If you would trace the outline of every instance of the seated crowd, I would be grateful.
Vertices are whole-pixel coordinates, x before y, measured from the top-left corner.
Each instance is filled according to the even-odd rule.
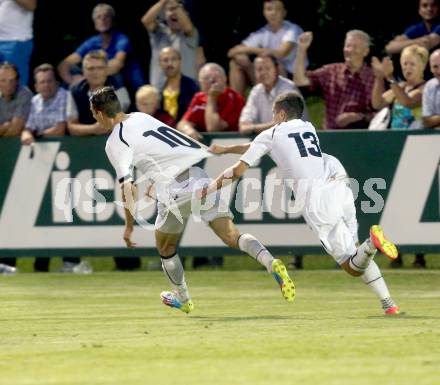
[[[151,58],[147,82],[136,57],[129,37],[114,27],[115,10],[110,4],[98,4],[93,8],[92,19],[97,34],[89,38],[59,63],[42,63],[33,70],[33,94],[28,87],[29,57],[14,53],[8,56],[10,45],[5,45],[0,32],[0,136],[21,136],[22,144],[29,145],[40,137],[59,135],[85,136],[106,134],[105,130],[94,120],[89,108],[89,97],[92,91],[105,85],[114,86],[125,111],[142,111],[200,141],[204,132],[234,132],[248,135],[259,133],[273,126],[271,106],[275,98],[282,93],[293,90],[320,91],[326,109],[322,129],[367,129],[378,110],[388,106],[391,112],[390,129],[438,128],[440,123],[440,49],[435,49],[440,43],[440,10],[438,0],[419,0],[420,23],[409,27],[384,46],[387,55],[400,55],[400,69],[389,56],[380,59],[374,56],[369,64],[371,37],[365,32],[358,29],[347,31],[343,46],[343,62],[330,63],[314,69],[308,68],[308,50],[313,40],[313,34],[289,20],[283,0],[264,0],[263,15],[267,23],[227,52],[229,62],[228,75],[221,65],[206,61],[198,31],[184,5],[179,0],[158,0],[140,19],[150,38]],[[36,261],[35,270],[47,271],[49,260],[42,258]],[[425,267],[424,255],[418,254],[414,264]],[[425,71],[428,62],[433,78],[427,81]],[[31,15],[35,7],[20,10]],[[79,263],[77,259],[66,258],[67,262]],[[309,120],[306,108],[302,119]],[[302,265],[300,260],[294,260],[297,267]]]

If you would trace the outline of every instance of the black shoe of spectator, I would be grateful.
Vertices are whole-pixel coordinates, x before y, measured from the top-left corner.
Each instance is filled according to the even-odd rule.
[[[141,265],[141,261],[140,257],[114,257],[114,259],[115,265],[117,270],[129,271],[139,269]]]
[[[413,267],[416,268],[426,268],[426,262],[424,256],[424,254],[416,254],[414,262],[412,264]]]
[[[303,269],[303,256],[301,255],[297,255],[299,256],[294,256],[292,260],[288,265],[288,269]]]
[[[403,266],[403,260],[401,254],[399,253],[397,258],[392,261],[391,262],[389,266],[392,268],[402,268]]]
[[[193,269],[197,269],[203,266],[205,266],[209,265],[209,258],[204,256],[193,257],[192,265]]]
[[[48,272],[49,270],[50,258],[46,257],[36,257],[34,263],[34,271],[37,272]]]

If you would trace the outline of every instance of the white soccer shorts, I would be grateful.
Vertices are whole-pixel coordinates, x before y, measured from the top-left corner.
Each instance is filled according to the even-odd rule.
[[[326,250],[335,260],[339,264],[343,263],[356,252],[358,240],[358,223],[356,217],[356,211],[353,194],[346,180],[333,180],[312,189],[303,216],[307,223],[318,236],[322,244]]]

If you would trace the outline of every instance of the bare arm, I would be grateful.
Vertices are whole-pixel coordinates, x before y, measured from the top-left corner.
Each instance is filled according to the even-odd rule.
[[[194,33],[194,26],[188,14],[181,4],[179,5],[176,11],[177,18],[181,26],[183,31],[186,36],[192,36]]]
[[[384,79],[379,77],[375,77],[375,78],[372,91],[372,107],[375,109],[380,109],[386,105],[387,104],[384,99],[383,97],[384,91],[385,93]]]
[[[184,120],[183,119],[179,121],[177,125],[177,129],[187,135],[194,139],[199,141],[203,139],[201,135],[190,121]]]
[[[157,25],[157,19],[160,14],[161,11],[165,5],[167,0],[159,0],[158,2],[148,9],[141,19],[141,21],[145,28],[150,32],[154,31],[156,29]]]
[[[295,46],[296,44],[292,42],[283,42],[280,47],[279,47],[275,49],[269,49],[267,50],[267,54],[271,55],[278,59],[280,59],[286,57],[292,50]]]
[[[55,126],[45,129],[42,133],[43,136],[63,136],[65,133],[67,126],[66,122],[59,122],[55,124]]]
[[[244,154],[249,148],[251,144],[251,142],[242,144],[234,145],[229,145],[227,146],[215,144],[211,145],[208,149],[210,152],[218,155],[225,154],[233,153],[234,154]]]
[[[203,197],[210,193],[214,192],[220,189],[229,185],[242,176],[246,172],[249,167],[249,165],[242,161],[238,161],[235,165],[227,169],[221,174],[217,177],[215,181],[211,182],[208,187],[201,191],[201,197]]]
[[[399,103],[406,107],[411,108],[421,105],[422,99],[422,91],[419,89],[409,94],[397,83],[394,83],[389,86],[393,92],[398,103]]]
[[[99,135],[106,133],[106,130],[105,130],[101,127],[99,123],[89,124],[82,124],[78,123],[78,120],[70,119],[67,123],[67,127],[70,134],[70,135],[75,136]]]
[[[434,47],[440,43],[440,36],[435,33],[431,33],[431,34],[423,36],[418,38],[412,39],[409,38],[405,35],[398,35],[386,45],[385,49],[386,53],[390,55],[393,54],[397,54],[401,52],[404,48],[410,45],[415,44],[421,45],[427,48],[428,50]]]
[[[422,118],[424,128],[439,128],[440,126],[440,115],[430,115],[432,116],[427,116]]]
[[[313,35],[312,32],[304,32],[299,36],[298,41],[298,45],[297,54],[293,70],[294,76],[294,81],[297,86],[307,86],[311,84],[310,79],[306,76],[305,67],[305,63],[306,59],[307,51],[311,44],[313,39]]]
[[[73,65],[78,64],[81,62],[81,57],[80,55],[76,53],[72,53],[59,63],[59,64],[57,68],[60,76],[67,84],[71,84],[74,80],[71,74],[70,75],[70,70]]]
[[[383,97],[385,91],[384,80],[385,77],[384,70],[382,63],[377,57],[373,56],[371,62],[371,66],[373,70],[375,78],[374,81],[371,98],[372,107],[375,109],[379,109],[383,107],[387,104]],[[391,73],[392,75],[392,70]]]
[[[198,46],[197,49],[196,58],[197,68],[200,69],[206,62],[206,57],[204,52],[204,48],[202,46]]]
[[[256,124],[257,123],[243,121],[239,123],[239,131],[243,134],[259,133],[273,126],[274,124],[272,121],[264,123],[260,123]]]
[[[15,136],[19,136],[22,131],[24,128],[26,120],[22,117],[15,117],[10,121],[6,122],[2,124],[0,124],[0,136],[10,137]]]
[[[136,208],[137,190],[136,186],[130,182],[125,183],[121,184],[123,203],[124,202],[125,225],[125,229],[123,238],[126,243],[127,247],[131,248],[137,245],[131,241],[131,235],[133,231],[134,223],[134,216]]]
[[[108,62],[108,73],[109,75],[113,75],[119,73],[124,66],[127,54],[124,52],[120,51],[110,60]]]
[[[228,123],[221,118],[217,108],[217,100],[219,93],[215,90],[211,91],[211,89],[208,94],[208,98],[206,107],[205,112],[205,117],[206,129],[208,132],[223,131],[228,128]],[[210,88],[213,89],[214,85]],[[215,92],[216,96],[213,95]]]
[[[14,1],[22,7],[29,11],[35,11],[37,4],[37,0],[16,0]]]

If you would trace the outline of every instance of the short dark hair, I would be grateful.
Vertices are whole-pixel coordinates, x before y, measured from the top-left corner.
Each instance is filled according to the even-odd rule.
[[[54,76],[55,79],[56,77],[54,66],[48,63],[43,63],[35,68],[33,72],[34,79],[36,82],[36,75],[40,72],[52,72]]]
[[[98,50],[94,50],[90,51],[84,56],[83,61],[83,65],[84,67],[84,62],[89,60],[91,59],[100,60],[107,64],[108,62],[108,56],[105,50],[100,49]]]
[[[304,109],[304,102],[302,97],[299,93],[295,91],[291,91],[280,95],[275,99],[274,104],[274,111],[279,112],[277,111],[283,110],[286,112],[289,120],[296,119],[301,117]]]
[[[260,54],[255,57],[254,61],[259,58],[262,59],[268,58],[273,63],[277,70],[278,68],[279,63],[278,60],[272,55],[268,55]]]
[[[89,100],[92,107],[95,111],[99,111],[108,117],[111,118],[115,117],[117,113],[122,112],[122,108],[119,100],[117,96],[114,88],[110,86],[107,86],[102,88],[95,90],[92,94]]]
[[[13,63],[6,61],[0,63],[0,69],[8,69],[13,70],[16,74],[16,80],[19,80],[20,76],[19,75],[18,67]]]

